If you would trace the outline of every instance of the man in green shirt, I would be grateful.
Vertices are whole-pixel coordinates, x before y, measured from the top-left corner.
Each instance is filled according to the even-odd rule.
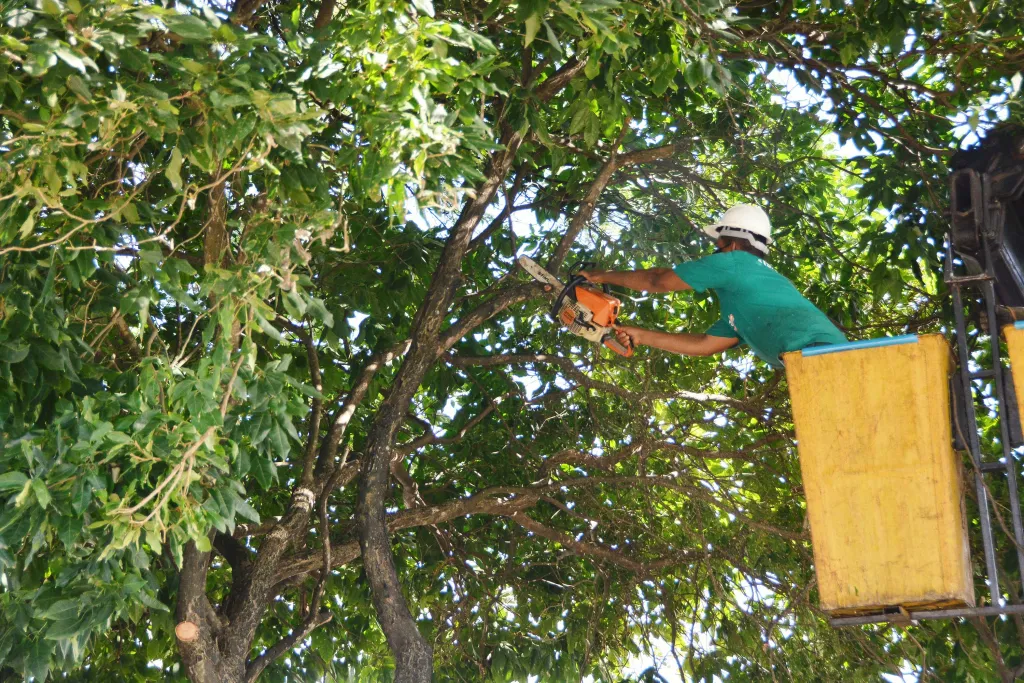
[[[707,356],[722,352],[741,343],[747,344],[756,355],[774,367],[782,367],[781,354],[813,346],[846,343],[846,337],[827,317],[804,297],[790,281],[770,267],[764,260],[771,242],[769,218],[758,206],[739,204],[729,209],[718,223],[704,229],[717,243],[715,254],[670,268],[658,268],[635,271],[590,271],[582,273],[589,281],[657,293],[690,290],[701,292],[711,289],[717,294],[722,317],[703,334],[665,332],[618,325],[616,332],[622,342],[629,336],[635,346],[645,345],[684,355]]]

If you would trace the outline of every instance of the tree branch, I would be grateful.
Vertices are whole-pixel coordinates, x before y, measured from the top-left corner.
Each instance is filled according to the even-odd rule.
[[[365,570],[378,620],[395,659],[395,683],[430,683],[433,671],[433,649],[420,632],[403,594],[392,554],[385,507],[389,484],[395,435],[423,378],[440,354],[440,330],[448,314],[471,237],[509,172],[523,140],[524,131],[513,131],[506,123],[502,128],[500,148],[490,156],[482,180],[450,230],[425,298],[413,321],[409,351],[387,397],[379,409],[364,443],[363,471],[356,510],[356,521]],[[546,102],[565,86],[586,65],[573,58],[535,89],[534,96]]]
[[[516,284],[498,292],[495,296],[479,305],[470,312],[465,314],[443,332],[440,337],[437,351],[438,357],[448,350],[471,331],[502,311],[513,305],[541,296],[544,292],[543,286],[535,282]]]
[[[492,402],[479,414],[465,424],[454,437],[439,437],[430,429],[422,436],[408,443],[397,446],[396,451],[403,456],[408,455],[425,446],[439,444],[450,444],[457,443],[463,439],[469,431],[480,423],[495,410],[496,405]]]
[[[328,434],[322,442],[316,468],[316,472],[323,472],[332,467],[337,451],[357,408],[364,399],[374,376],[380,368],[407,352],[410,346],[410,340],[405,340],[385,351],[375,354],[364,368],[336,414]]]
[[[547,102],[556,94],[560,91],[574,78],[586,68],[587,59],[580,60],[576,57],[572,57],[549,78],[539,84],[534,90],[534,96],[542,102]]]
[[[246,683],[252,683],[257,678],[264,668],[280,656],[291,649],[314,630],[332,619],[332,613],[328,610],[318,611],[322,600],[326,583],[332,569],[332,549],[330,537],[330,527],[327,507],[330,494],[343,476],[343,468],[339,468],[332,475],[325,486],[318,501],[319,533],[322,539],[322,564],[320,573],[309,604],[308,613],[299,627],[246,666]]]
[[[188,624],[195,628],[190,637],[182,637],[183,632],[176,629],[178,650],[186,672],[192,680],[218,680],[224,665],[217,643],[219,624],[206,594],[206,583],[211,553],[199,551],[191,540],[183,549],[182,565],[179,577],[176,617],[179,625]]]
[[[326,27],[333,17],[336,4],[336,0],[322,0],[316,17],[314,21],[314,29],[320,29]]]
[[[458,367],[478,366],[483,367],[543,363],[557,365],[568,378],[585,387],[606,392],[630,400],[652,400],[683,399],[701,402],[711,402],[718,403],[742,410],[754,416],[760,416],[760,410],[746,402],[723,395],[682,390],[652,391],[637,393],[613,384],[593,379],[577,368],[571,359],[547,354],[498,354],[490,356],[471,356],[447,354],[445,358],[452,365]]]
[[[982,640],[990,652],[995,663],[997,671],[1003,683],[1013,683],[1015,676],[1006,664],[1005,660],[1000,649],[999,644],[984,618],[979,617],[970,619]]]
[[[540,497],[527,489],[511,489],[496,487],[481,492],[469,498],[459,499],[436,505],[401,510],[388,516],[387,525],[389,533],[409,528],[440,524],[455,518],[478,514],[507,516],[536,504]],[[311,552],[284,561],[276,577],[279,583],[316,570],[321,561]],[[332,555],[332,568],[338,568],[360,557],[361,553],[359,542],[351,541],[339,546]]]
[[[556,275],[569,251],[583,228],[590,222],[600,196],[611,180],[616,171],[624,167],[652,162],[670,157],[686,147],[682,142],[678,142],[647,149],[633,151],[622,155],[617,155],[617,149],[629,128],[630,120],[627,118],[607,160],[601,167],[574,215],[566,232],[560,241],[552,258],[548,263],[547,270]]]
[[[297,486],[309,488],[313,485],[314,473],[314,466],[323,408],[323,398],[318,396],[312,400],[307,428],[306,445],[303,462],[303,470]],[[317,393],[322,392],[323,387],[320,360],[316,345],[307,330],[279,315],[276,320],[288,328],[302,341],[307,353],[307,360],[309,367],[310,378]]]
[[[559,544],[575,554],[600,559],[641,575],[648,575],[659,570],[694,558],[694,553],[685,551],[651,562],[639,562],[600,544],[578,541],[566,533],[548,527],[532,519],[524,511],[511,515],[511,519],[528,531],[537,536]]]
[[[276,659],[291,649],[299,642],[304,639],[316,628],[331,621],[334,615],[329,611],[325,610],[317,614],[315,618],[304,621],[301,626],[252,661],[245,667],[245,683],[253,683],[267,666]]]

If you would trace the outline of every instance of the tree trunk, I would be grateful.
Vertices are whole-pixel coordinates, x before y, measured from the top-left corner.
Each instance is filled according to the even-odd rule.
[[[194,542],[189,542],[183,552],[183,562],[180,573],[176,615],[179,628],[184,624],[195,626],[194,637],[185,639],[178,631],[178,648],[184,667],[186,675],[192,683],[243,683],[245,670],[244,661],[231,661],[222,654],[219,642],[220,622],[206,595],[206,581],[211,553],[198,551]]]
[[[485,172],[485,180],[476,190],[475,196],[467,203],[451,231],[441,255],[429,289],[412,325],[412,344],[387,398],[382,405],[368,433],[364,446],[364,466],[356,512],[356,521],[365,569],[378,619],[395,659],[395,683],[429,683],[432,677],[432,647],[422,635],[403,595],[392,555],[385,515],[395,435],[426,372],[443,352],[440,332],[453,298],[462,263],[473,233],[509,171],[523,140],[523,133],[506,128],[502,132],[502,149],[491,156]],[[547,101],[585,68],[586,61],[572,58],[550,78],[539,85],[534,91],[539,101]]]
[[[429,683],[432,677],[432,647],[422,636],[405,600],[394,564],[385,514],[395,434],[422,379],[441,351],[439,335],[450,305],[463,258],[473,232],[508,172],[523,138],[519,133],[511,133],[506,140],[505,149],[492,156],[486,179],[453,226],[423,305],[418,312],[413,327],[413,342],[388,397],[379,410],[365,442],[365,466],[360,488],[356,517],[364,565],[377,615],[395,659],[395,683]]]

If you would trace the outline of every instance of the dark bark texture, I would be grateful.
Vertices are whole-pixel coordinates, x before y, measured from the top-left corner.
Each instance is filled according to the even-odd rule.
[[[474,231],[510,170],[523,140],[523,133],[506,129],[502,133],[502,149],[492,155],[487,167],[484,181],[477,187],[474,198],[465,205],[447,240],[425,299],[413,323],[412,344],[387,398],[379,410],[365,442],[365,463],[359,494],[356,518],[365,571],[371,588],[373,603],[396,664],[395,683],[428,683],[432,677],[432,646],[421,634],[405,600],[394,563],[385,514],[396,431],[404,421],[411,400],[428,370],[444,351],[440,333],[454,295],[462,264]],[[566,85],[586,64],[573,59],[537,89],[538,98],[547,100]]]
[[[536,286],[515,286],[501,292],[447,329],[443,329],[460,279],[462,261],[481,220],[509,173],[525,135],[502,125],[501,150],[492,155],[485,170],[485,178],[452,227],[424,301],[413,322],[411,339],[372,358],[334,414],[324,438],[319,440],[320,415],[313,416],[301,480],[295,485],[289,507],[281,519],[261,527],[262,542],[255,549],[223,534],[212,537],[213,546],[232,568],[232,587],[224,602],[215,609],[204,590],[212,554],[189,544],[181,567],[177,618],[197,626],[196,639],[179,641],[179,650],[190,681],[254,682],[270,662],[294,647],[314,629],[330,620],[330,612],[310,603],[298,627],[261,653],[251,652],[256,631],[269,605],[281,591],[317,568],[321,570],[315,597],[322,596],[322,585],[330,569],[362,556],[377,615],[396,662],[395,683],[425,683],[433,678],[433,648],[420,632],[403,594],[390,547],[390,533],[397,529],[444,520],[457,512],[511,515],[535,503],[537,497],[527,495],[500,502],[487,495],[447,508],[418,507],[389,522],[385,512],[392,470],[401,471],[402,450],[395,448],[395,436],[427,371],[464,334],[505,308],[536,294]],[[287,554],[306,537],[318,502],[323,510],[326,496],[361,472],[356,521],[359,542],[342,545],[334,553],[326,546],[320,558],[296,561]],[[345,433],[378,368],[405,353],[404,361],[371,424],[359,463],[347,463],[347,452],[338,455]],[[204,247],[205,265],[224,266],[230,258],[222,184],[210,193],[211,211]],[[533,90],[541,102],[550,99],[584,68],[585,63],[572,59]],[[306,345],[314,383],[318,385],[319,365],[314,346],[301,330],[293,330]],[[260,4],[240,3],[239,12],[251,18]],[[325,1],[320,12],[325,15],[334,5]]]

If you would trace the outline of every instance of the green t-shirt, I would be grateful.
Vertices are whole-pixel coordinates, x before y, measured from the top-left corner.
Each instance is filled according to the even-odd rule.
[[[738,337],[742,343],[746,343],[756,355],[775,367],[781,367],[780,354],[805,348],[814,344],[839,344],[847,341],[842,332],[820,311],[803,296],[790,281],[754,255],[739,250],[713,255],[677,265],[673,271],[698,293],[711,289],[717,294],[722,317],[705,334],[721,337]]]

